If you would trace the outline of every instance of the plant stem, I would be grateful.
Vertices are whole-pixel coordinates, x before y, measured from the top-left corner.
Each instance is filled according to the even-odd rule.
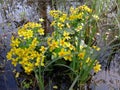
[[[73,88],[79,78],[79,75],[78,75],[73,82],[69,89],[69,90],[73,90]]]

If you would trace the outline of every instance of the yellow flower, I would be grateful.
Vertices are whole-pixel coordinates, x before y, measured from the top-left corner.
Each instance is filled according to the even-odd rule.
[[[43,54],[45,52],[46,48],[43,46],[41,46],[40,50]]]
[[[40,57],[42,56],[38,57],[37,57],[36,61],[35,66],[40,66],[41,58]]]
[[[82,26],[78,26],[75,30],[78,32],[81,30],[82,30]]]
[[[70,15],[69,18],[69,20],[74,20],[78,18],[78,16],[76,15]]]
[[[32,30],[28,30],[20,29],[19,31],[18,29],[18,34],[20,37],[24,37],[24,39],[28,39],[32,37],[33,37],[33,31]]]
[[[34,50],[31,51],[30,50],[28,54],[31,60],[32,59],[33,59],[37,57],[38,56],[38,52]]]
[[[14,67],[16,67],[18,60],[18,58],[13,58],[11,59],[12,61],[13,66],[14,64]]]
[[[32,22],[30,22],[26,24],[29,28],[41,27],[42,25],[38,23]]]
[[[83,45],[80,45],[80,46],[81,51],[84,47]]]
[[[90,63],[91,61],[90,57],[89,56],[86,60],[86,63]]]
[[[69,29],[70,27],[69,23],[66,23],[66,25]]]
[[[20,48],[16,48],[15,47],[14,52],[20,59],[24,54],[24,52],[23,54],[24,50]]]
[[[83,15],[83,12],[80,12],[77,16],[78,19],[82,19]]]
[[[93,68],[95,73],[99,72],[101,70],[101,66],[98,62],[94,67],[95,68]]]
[[[64,24],[63,24],[59,22],[58,21],[57,25],[61,30],[63,28]]]
[[[68,36],[70,34],[68,32],[64,31],[63,36]]]
[[[47,43],[49,46],[52,39],[50,36],[47,40]]]
[[[25,71],[28,75],[34,70],[34,64],[30,62],[27,62],[25,66],[23,67]]]
[[[32,30],[24,29],[20,29],[18,30],[18,34],[20,37],[24,37],[24,39],[28,39],[32,37],[33,37],[33,31]]]
[[[80,10],[89,12],[90,14],[92,12],[92,8],[91,10],[88,6],[85,5],[83,5],[77,8],[81,9]]]
[[[6,56],[8,60],[11,60],[12,58],[12,52],[10,50],[7,54],[7,56]]]
[[[67,45],[66,44],[65,40],[63,39],[60,40],[60,45],[63,46]]]
[[[92,46],[95,50],[99,51],[100,49],[100,48],[96,46]]]
[[[60,22],[65,22],[66,18],[67,18],[67,14],[64,14],[59,18]]]
[[[31,29],[32,29],[36,27],[41,27],[42,25],[38,23],[32,22],[28,22],[27,24],[23,25],[23,27],[22,28],[18,28],[18,31],[21,30],[19,31],[24,30],[26,31],[28,28]]]
[[[80,52],[78,55],[79,58],[84,59],[85,53],[86,52]]]
[[[50,46],[50,51],[51,51],[58,47],[58,41],[52,40],[52,43],[48,46]]]
[[[35,49],[35,48],[39,42],[38,41],[36,37],[31,41],[33,42],[29,45],[29,49]]]
[[[43,54],[39,54],[39,55],[36,60],[35,66],[44,66],[44,60],[45,56]]]
[[[59,53],[58,52],[59,57],[62,57],[66,55],[66,51],[65,53],[64,49],[63,47]]]
[[[72,61],[72,55],[70,50],[65,53],[67,55],[63,58],[66,60]]]
[[[27,73],[28,75],[34,70],[28,66],[26,66],[24,67],[25,73]]]
[[[52,21],[52,24],[51,22],[50,26],[54,26],[56,23],[56,21]]]
[[[52,10],[48,13],[51,13],[49,14],[55,18],[58,18],[61,12],[62,11],[56,10]]]
[[[70,7],[70,12],[72,13],[74,11],[74,7]]]
[[[17,37],[16,40],[12,35],[11,40],[11,42],[10,46],[15,47],[15,46],[18,47],[20,43],[20,42]]]
[[[62,22],[64,22],[66,20],[62,17],[61,17],[58,19]]]
[[[42,22],[45,20],[42,18],[40,18],[39,21]]]
[[[99,17],[96,15],[92,15],[95,20],[99,20]]]
[[[44,29],[42,28],[41,27],[38,31],[40,35],[44,35]]]
[[[71,33],[64,31],[63,35],[65,38],[65,39],[69,40],[70,38],[69,34]]]
[[[75,50],[75,47],[71,44],[68,42],[65,43],[67,47],[71,50]]]
[[[59,86],[55,85],[54,84],[53,89],[57,89],[56,90],[59,88],[57,87]]]
[[[33,37],[33,31],[31,30],[27,30],[26,33],[26,38],[28,38],[28,39],[32,37]]]

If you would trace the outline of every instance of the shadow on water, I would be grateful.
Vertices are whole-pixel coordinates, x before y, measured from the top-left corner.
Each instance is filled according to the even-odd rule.
[[[6,90],[8,89],[13,90],[17,90],[18,88],[14,75],[12,71],[13,70],[13,66],[10,63],[10,61],[6,61],[6,54],[7,52],[10,48],[9,43],[11,35],[16,35],[17,29],[17,27],[21,26],[26,23],[30,21],[38,22],[39,20],[39,18],[44,18],[45,22],[44,21],[43,26],[44,28],[46,33],[50,32],[54,29],[49,27],[51,23],[52,19],[49,17],[48,12],[48,11],[52,9],[69,10],[67,9],[71,6],[77,7],[75,6],[80,5],[84,2],[81,3],[82,0],[77,1],[71,0],[67,2],[64,2],[67,0],[60,0],[62,1],[56,0],[16,0],[2,0],[1,4],[0,5],[1,10],[0,11],[0,90]],[[102,53],[100,59],[103,64],[103,70],[93,77],[91,86],[92,88],[92,90],[111,90],[110,88],[114,89],[115,90],[119,90],[120,88],[120,67],[120,63],[116,63],[120,61],[120,55],[119,51],[115,53],[112,61],[110,67],[111,69],[107,71],[104,68],[105,68],[104,66],[108,63],[106,62],[108,59],[107,54],[108,54],[112,51],[110,50],[109,50],[102,55]],[[53,1],[55,2],[52,2]]]

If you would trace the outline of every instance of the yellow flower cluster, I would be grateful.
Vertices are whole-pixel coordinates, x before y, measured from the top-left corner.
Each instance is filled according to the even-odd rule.
[[[44,30],[41,26],[43,25],[37,23],[31,22],[30,22],[26,24],[21,28],[21,26],[18,30],[18,34],[19,36],[24,38],[25,39],[29,39],[34,36],[35,35],[33,35],[37,27],[37,32],[39,32],[40,35],[44,35]],[[38,29],[39,29],[40,30],[38,30]]]
[[[66,60],[72,61],[72,57],[71,52],[70,50],[66,51],[65,50],[63,47],[59,53],[58,52],[59,57],[62,57]]]
[[[7,59],[12,61],[12,63],[15,67],[17,64],[21,64],[23,68],[25,71],[25,73],[30,74],[35,68],[40,66],[44,66],[44,61],[45,57],[44,52],[45,54],[46,48],[44,46],[40,46],[39,34],[40,35],[44,35],[44,30],[41,26],[41,24],[32,22],[30,22],[26,24],[22,27],[18,29],[18,36],[16,37],[12,36],[11,39],[11,48],[9,52],[7,54]],[[39,48],[38,49],[38,50],[35,49]]]
[[[59,17],[62,12],[58,10],[52,10],[49,12],[52,17],[57,18]]]
[[[11,60],[13,65],[16,66],[17,64],[21,64],[27,74],[29,74],[33,71],[40,66],[45,66],[46,64],[47,58],[45,55],[50,52],[52,59],[56,58],[60,58],[60,60],[63,60],[77,63],[80,70],[81,65],[85,64],[85,67],[89,67],[90,64],[94,61],[90,56],[91,54],[88,55],[88,51],[90,51],[89,46],[85,45],[81,45],[82,40],[85,38],[81,36],[85,33],[82,29],[84,29],[84,24],[85,26],[87,19],[88,21],[90,14],[91,16],[92,11],[90,8],[85,5],[84,5],[77,8],[70,7],[70,12],[71,13],[67,14],[58,10],[52,10],[50,11],[50,15],[54,18],[53,23],[52,21],[51,26],[55,26],[55,30],[50,37],[47,38],[46,47],[45,46],[41,44],[42,40],[40,37],[40,35],[44,35],[44,29],[43,29],[41,24],[39,23],[29,22],[21,27],[18,28],[18,37],[11,37],[11,49],[8,53],[7,56],[8,60]],[[100,64],[96,63],[94,66],[94,71],[97,72],[100,70]],[[93,48],[97,50],[99,50],[100,49],[94,46]],[[45,20],[41,19],[38,21],[42,22]],[[98,17],[94,15],[93,17],[97,19]],[[83,31],[82,33],[80,32]],[[84,47],[86,46],[87,48]]]
[[[11,43],[10,46],[13,47],[18,47],[20,43],[21,42],[17,39],[19,38],[14,38],[12,35],[11,39]]]
[[[40,27],[43,26],[39,23],[32,22],[28,22],[28,23],[23,26],[25,27],[21,27],[25,29],[31,28],[32,29],[36,27]]]
[[[87,21],[91,15],[92,13],[92,8],[91,10],[88,6],[84,5],[82,6],[81,6],[77,8],[70,7],[70,9],[69,14],[67,14],[58,10],[52,10],[51,9],[50,14],[53,18],[53,23],[52,21],[51,26],[55,26],[55,30],[52,35],[52,38],[49,38],[47,42],[47,43],[49,47],[50,52],[52,52],[52,54],[53,58],[60,57],[64,58],[64,60],[66,60],[74,62],[74,57],[77,57],[78,63],[80,63],[80,65],[82,65],[84,61],[86,63],[85,66],[85,67],[89,67],[89,66],[92,62],[93,61],[91,57],[90,59],[90,56],[86,54],[86,48],[85,50],[84,45],[77,46],[79,41],[82,41],[78,39],[81,39],[77,36],[81,31],[83,28],[85,24],[85,21]],[[97,15],[93,15],[93,18],[97,19]],[[78,53],[77,56],[76,56],[72,53],[76,53],[76,52]],[[74,29],[71,28],[75,27],[74,28]],[[81,50],[78,50],[79,49]]]
[[[77,8],[81,9],[80,10],[89,12],[90,14],[92,12],[92,8],[91,10],[88,6],[84,5]]]
[[[69,41],[67,41],[67,39],[64,37],[64,34],[63,37],[61,37],[61,38],[56,40],[54,39],[49,38],[47,42],[51,53],[52,52],[53,56],[55,59],[56,57],[63,57],[66,60],[72,61],[72,51],[74,51],[75,50],[75,47]],[[58,51],[57,50],[58,50]],[[57,51],[57,52],[56,51]]]
[[[20,35],[20,36],[25,38],[23,39],[28,39],[32,37],[33,37],[33,31],[32,30],[28,30],[22,29],[18,31],[18,35]]]
[[[91,13],[92,13],[92,9],[91,9],[87,6],[85,5],[81,5],[83,6],[80,6],[77,8],[70,7],[69,14],[68,14],[64,12],[58,11],[60,10],[52,10],[51,9],[50,14],[54,19],[54,20],[51,24],[51,26],[56,26],[60,29],[62,30],[64,26],[65,27],[70,27],[68,28],[73,27],[74,27],[74,26],[73,22],[77,20],[81,20],[81,23],[83,21],[84,23],[84,20],[89,18]],[[93,15],[93,18],[98,19],[98,16],[97,15]],[[79,26],[77,29],[78,32],[80,30],[78,28],[82,29],[82,26]]]

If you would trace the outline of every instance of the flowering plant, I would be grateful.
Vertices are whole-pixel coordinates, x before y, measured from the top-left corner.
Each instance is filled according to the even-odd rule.
[[[77,8],[75,8],[71,7],[68,13],[62,12],[58,10],[52,10],[51,9],[50,14],[53,18],[53,20],[51,24],[54,28],[52,35],[46,38],[42,35],[44,35],[44,29],[43,29],[41,24],[39,23],[30,22],[18,29],[18,35],[19,36],[15,37],[12,36],[11,43],[11,50],[8,52],[7,57],[10,61],[11,60],[13,65],[15,66],[20,63],[27,74],[31,74],[31,72],[34,72],[40,86],[41,90],[44,90],[44,71],[51,66],[55,65],[67,67],[68,68],[69,76],[73,82],[69,89],[71,90],[74,86],[76,83],[81,84],[85,83],[88,79],[91,71],[92,69],[96,73],[99,71],[101,66],[97,60],[94,54],[100,50],[97,46],[93,46],[92,43],[93,40],[97,31],[96,32],[97,27],[95,23],[99,20],[99,16],[92,14],[94,13],[88,6],[84,5]]]
[[[71,63],[67,66],[62,64],[58,64],[69,68],[71,71],[70,78],[71,76],[72,81],[74,81],[74,82],[71,86],[71,90],[76,82],[79,81],[79,83],[85,83],[88,79],[91,70],[94,69],[94,72],[97,73],[100,69],[101,66],[94,56],[95,52],[100,50],[98,49],[101,49],[96,46],[92,45],[92,41],[97,31],[96,29],[97,29],[95,22],[97,22],[99,18],[97,15],[93,14],[93,12],[90,8],[85,5],[81,6],[77,7],[79,8],[75,8],[71,7],[68,15],[67,13],[56,10],[54,10],[50,11],[50,15],[53,17],[53,21],[50,26],[54,26],[54,30],[52,37],[48,42],[49,49],[52,54],[53,59],[56,58],[60,57],[64,58],[62,60],[68,61]]]
[[[47,48],[44,46],[43,39],[41,39],[44,34],[44,29],[43,29],[41,24],[39,23],[30,22],[26,24],[19,28],[18,29],[18,36],[14,37],[13,35],[11,38],[11,45],[10,43],[11,48],[7,55],[7,58],[12,61],[12,63],[15,67],[18,64],[22,65],[23,68],[26,74],[30,75],[34,70],[36,77],[40,83],[40,87],[44,88],[42,87],[42,81],[43,83],[42,77],[42,73],[41,75],[42,71],[42,67],[44,67],[45,64],[44,63],[45,55],[44,54]],[[41,70],[41,71],[38,75],[38,69]],[[38,78],[42,79],[40,81]]]

